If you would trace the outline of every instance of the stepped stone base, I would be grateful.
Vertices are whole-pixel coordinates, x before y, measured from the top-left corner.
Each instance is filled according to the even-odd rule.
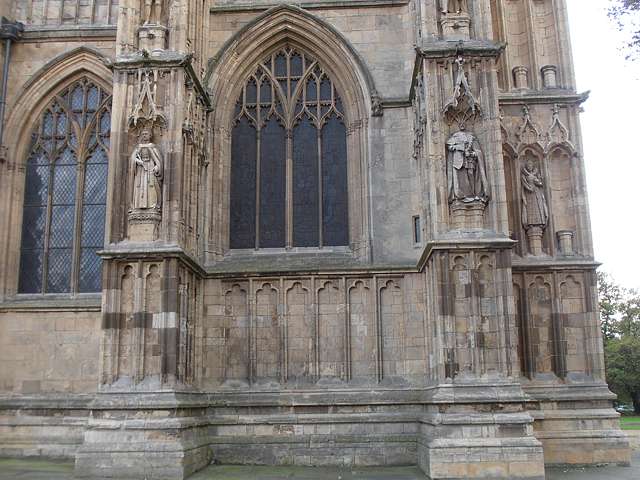
[[[107,479],[183,480],[209,464],[322,466],[340,467],[417,465],[432,479],[544,479],[544,465],[590,465],[606,463],[628,464],[630,452],[627,437],[619,430],[617,414],[602,400],[587,401],[574,393],[574,402],[569,402],[565,390],[563,402],[535,401],[515,385],[449,385],[417,390],[389,390],[272,391],[200,393],[101,393],[90,402],[69,400],[65,409],[51,399],[0,399],[0,456],[44,456],[75,459],[76,478]]]

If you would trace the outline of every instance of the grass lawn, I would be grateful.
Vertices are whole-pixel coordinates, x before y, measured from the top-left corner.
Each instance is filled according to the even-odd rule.
[[[621,426],[622,430],[640,430],[640,416],[622,416],[620,420],[621,420]]]

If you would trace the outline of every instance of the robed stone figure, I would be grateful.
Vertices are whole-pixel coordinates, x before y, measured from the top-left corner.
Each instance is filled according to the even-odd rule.
[[[522,221],[523,227],[527,230],[536,227],[544,230],[547,225],[549,216],[547,203],[544,191],[544,186],[540,172],[533,159],[529,157],[526,162],[521,171],[522,197]]]
[[[468,13],[468,0],[439,0],[441,12],[444,14],[455,14]]]
[[[152,134],[150,129],[146,128],[142,130],[140,137],[140,142],[135,148],[131,156],[131,161],[134,168],[134,178],[132,208],[134,210],[144,210],[153,209],[157,210],[161,209],[162,197],[163,163],[161,152],[156,144],[152,143]]]
[[[449,199],[450,204],[458,202],[466,204],[476,202],[487,203],[489,199],[489,189],[486,174],[484,158],[478,141],[474,135],[464,130],[460,130],[454,133],[447,142],[447,168]]]

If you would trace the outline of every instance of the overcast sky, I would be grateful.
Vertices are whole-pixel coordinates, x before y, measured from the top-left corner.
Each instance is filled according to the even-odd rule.
[[[640,60],[633,62],[626,60],[620,50],[624,39],[606,15],[607,0],[567,0],[568,5],[578,91],[591,90],[591,97],[585,104],[581,119],[589,195],[596,259],[604,264],[601,269],[611,274],[618,283],[628,288],[640,288]]]

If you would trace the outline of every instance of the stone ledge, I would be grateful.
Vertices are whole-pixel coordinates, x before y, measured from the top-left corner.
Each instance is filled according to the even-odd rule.
[[[408,6],[409,0],[301,0],[295,4],[301,8],[311,10],[316,9],[365,8],[369,7],[376,8],[388,6]],[[210,8],[210,13],[214,14],[219,13],[229,13],[247,11],[263,11],[281,5],[281,3],[266,2],[266,3],[240,3],[215,6]]]
[[[78,312],[101,312],[101,295],[89,298],[47,298],[47,296],[24,298],[15,298],[0,302],[0,312],[18,312],[22,311],[39,312],[65,311]]]
[[[58,40],[89,39],[93,40],[100,39],[116,40],[116,25],[81,25],[73,26],[51,25],[44,26],[26,26],[22,37],[20,41],[29,43]]]

